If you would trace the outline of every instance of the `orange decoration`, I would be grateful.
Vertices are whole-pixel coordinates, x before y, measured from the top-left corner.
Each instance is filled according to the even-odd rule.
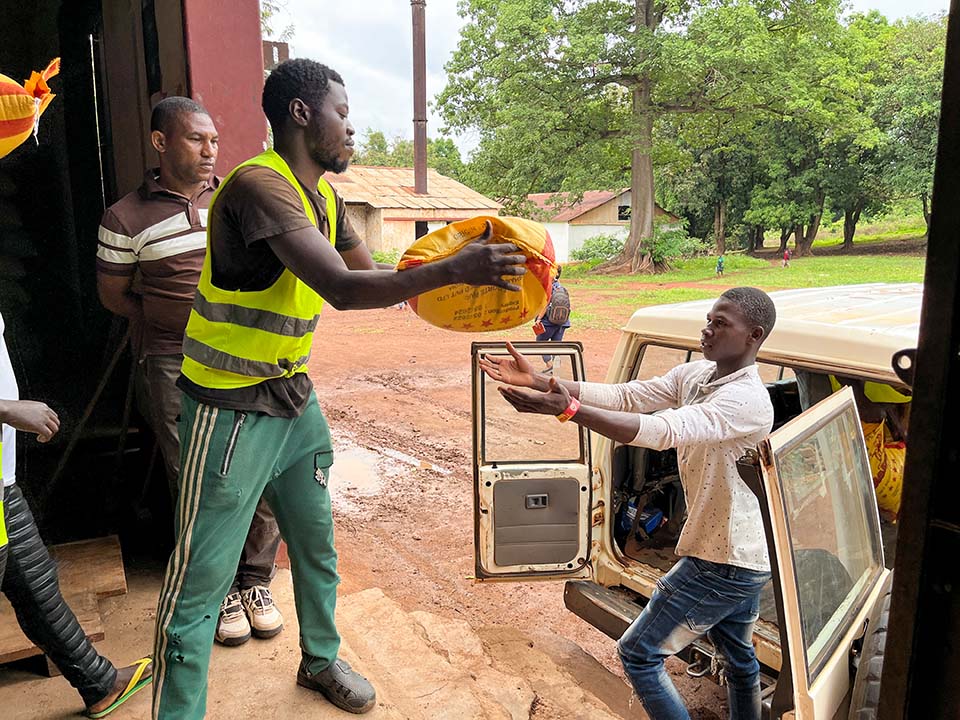
[[[60,67],[60,58],[54,58],[42,73],[34,71],[22,86],[8,76],[0,74],[0,158],[6,156],[20,145],[31,135],[36,136],[40,117],[55,96],[46,82],[59,73]]]

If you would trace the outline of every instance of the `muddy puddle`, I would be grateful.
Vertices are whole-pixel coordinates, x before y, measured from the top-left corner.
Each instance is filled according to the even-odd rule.
[[[334,441],[334,462],[330,476],[333,506],[342,511],[360,510],[363,499],[378,495],[389,480],[409,472],[413,469],[426,469],[445,475],[452,474],[449,470],[394,448],[384,447],[368,447],[359,443],[357,438],[348,433],[339,432]]]

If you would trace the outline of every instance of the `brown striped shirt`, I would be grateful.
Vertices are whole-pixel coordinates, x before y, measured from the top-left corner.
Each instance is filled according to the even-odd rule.
[[[135,285],[142,298],[144,317],[140,347],[140,356],[180,354],[184,332],[192,305],[205,253],[207,209],[218,179],[190,198],[168,190],[159,184],[159,171],[147,170],[143,184],[106,210],[99,229],[97,257],[97,274],[139,277]]]

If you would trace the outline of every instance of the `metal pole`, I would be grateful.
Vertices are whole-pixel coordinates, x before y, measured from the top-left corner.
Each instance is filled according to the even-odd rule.
[[[426,0],[411,0],[413,31],[414,124],[414,152],[415,192],[419,194],[427,194],[427,172],[426,157],[427,153],[426,78],[425,23],[425,12]]]

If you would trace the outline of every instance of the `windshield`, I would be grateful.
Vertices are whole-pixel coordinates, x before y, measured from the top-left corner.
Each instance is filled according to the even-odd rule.
[[[847,628],[849,615],[857,610],[884,566],[871,473],[855,405],[848,403],[796,439],[775,452],[776,470],[782,489],[796,577],[805,650],[810,682],[814,681],[823,663],[831,654]]]

